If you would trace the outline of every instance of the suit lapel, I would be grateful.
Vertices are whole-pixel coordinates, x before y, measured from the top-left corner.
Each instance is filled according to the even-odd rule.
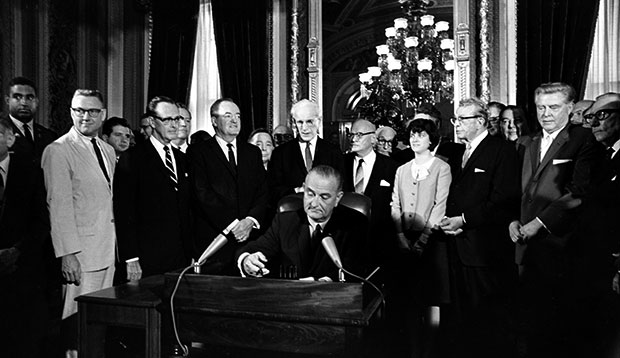
[[[298,262],[300,262],[300,266],[308,270],[310,269],[310,265],[312,261],[312,258],[310,254],[310,227],[305,213],[303,209],[302,209],[297,212],[300,217],[301,225],[299,225],[299,231],[297,235],[297,244],[299,248],[297,253],[298,257]]]
[[[347,154],[344,159],[345,163],[345,170],[344,177],[348,179],[346,180],[345,184],[345,191],[353,191],[355,178],[354,179],[353,167],[354,159],[354,155],[353,155]]]
[[[569,139],[568,130],[568,126],[566,126],[558,135],[552,142],[543,159],[540,163],[535,172],[534,177],[535,178],[539,177],[542,171],[552,160],[552,159],[556,159],[558,152],[564,145]],[[540,153],[540,143],[537,147],[538,149],[538,153]]]
[[[469,172],[469,169],[476,161],[485,150],[486,146],[487,146],[490,139],[489,135],[486,136],[478,145],[470,156],[461,172],[461,175],[463,175],[468,172]]]
[[[231,166],[227,158],[218,143],[216,138],[212,137],[208,142],[210,149],[215,155],[217,159],[221,161],[222,165],[227,169],[230,174],[234,177],[236,176],[236,171]],[[237,154],[239,157],[239,146],[237,141]],[[236,158],[238,164],[239,162],[239,158]]]
[[[380,184],[381,174],[385,172],[385,163],[377,153],[375,162],[371,171],[369,179],[365,190],[364,195],[371,197],[374,191]]]
[[[301,151],[298,139],[294,141],[292,141],[294,145],[293,149],[294,162],[300,167],[304,174],[304,178],[307,173],[307,170],[305,165],[304,158],[301,152]],[[315,148],[315,156],[316,158],[317,153],[320,153],[318,149],[318,139],[317,142],[317,148]],[[315,159],[315,158],[313,158],[313,163]]]

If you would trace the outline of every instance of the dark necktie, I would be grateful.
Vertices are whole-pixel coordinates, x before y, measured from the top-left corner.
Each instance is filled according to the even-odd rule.
[[[358,161],[358,165],[356,170],[355,179],[355,192],[363,194],[364,188],[363,190],[364,182],[364,172],[363,165],[364,161],[363,159],[359,159]]]
[[[312,155],[310,148],[310,142],[306,142],[305,155],[305,164],[307,172],[309,172],[312,168],[312,164],[313,160]]]
[[[33,136],[28,125],[27,124],[23,124],[24,135],[28,141],[32,144],[34,144]]]
[[[320,224],[317,224],[311,236],[311,246],[313,253],[314,254],[316,250],[320,243],[322,234],[322,229]]]
[[[110,183],[110,179],[107,172],[102,154],[100,149],[98,145],[97,146],[96,138],[92,138],[91,141],[100,167],[109,185]]]
[[[235,155],[233,149],[233,144],[231,143],[227,143],[228,151],[228,161],[232,168],[236,170],[236,164]]]
[[[165,156],[165,162],[169,177],[170,178],[173,185],[175,191],[178,191],[178,185],[177,176],[176,176],[169,147],[168,146],[164,146]]]

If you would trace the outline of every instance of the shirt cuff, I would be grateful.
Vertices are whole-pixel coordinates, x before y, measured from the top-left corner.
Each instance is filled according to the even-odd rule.
[[[461,217],[464,225],[465,223],[466,225],[466,222],[465,217],[463,212],[461,215]]]
[[[260,225],[258,221],[254,218],[250,216],[247,216],[246,219],[248,219],[252,221],[254,223],[253,228],[256,229],[260,229]]]
[[[548,231],[549,231],[547,227],[546,226],[539,217],[536,217],[536,220]]]
[[[237,266],[240,272],[241,276],[242,277],[246,277],[246,276],[242,267],[243,260],[250,255],[249,253],[245,252],[244,251],[239,257],[237,261]]]
[[[129,263],[135,262],[139,260],[139,257],[136,257],[129,259],[124,262]]]

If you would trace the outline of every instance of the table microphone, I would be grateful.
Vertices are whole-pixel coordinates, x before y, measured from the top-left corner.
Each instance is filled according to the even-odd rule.
[[[239,221],[240,220],[236,219],[230,223],[210,244],[204,251],[200,257],[194,265],[195,266],[202,266],[206,261],[210,257],[214,254],[225,245],[228,241],[226,235],[236,226]]]

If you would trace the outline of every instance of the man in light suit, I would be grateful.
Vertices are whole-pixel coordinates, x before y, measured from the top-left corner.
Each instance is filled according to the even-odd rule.
[[[455,126],[457,137],[467,145],[459,163],[452,163],[452,181],[447,202],[446,216],[440,223],[441,230],[453,237],[454,258],[452,262],[454,272],[455,306],[461,310],[463,334],[458,334],[458,341],[465,356],[506,356],[512,348],[507,305],[516,276],[512,255],[512,246],[506,228],[518,209],[518,160],[514,146],[500,138],[489,135],[487,128],[487,105],[476,97],[461,101],[452,122]]]
[[[237,271],[233,262],[235,250],[244,242],[257,236],[257,231],[263,224],[268,198],[265,170],[259,148],[243,141],[236,140],[241,128],[240,108],[230,99],[224,98],[216,101],[211,108],[211,119],[216,135],[208,140],[190,146],[187,154],[191,159],[190,181],[193,186],[194,198],[196,257],[226,228],[236,219],[240,220],[229,233],[229,242],[203,265],[203,272],[235,275]]]
[[[575,91],[571,86],[563,83],[546,83],[535,90],[535,100],[538,119],[543,131],[531,136],[521,143],[519,149],[522,160],[521,187],[522,191],[520,220],[513,220],[509,227],[510,236],[516,244],[516,262],[519,266],[525,305],[529,310],[528,327],[528,354],[535,356],[565,356],[574,351],[568,330],[572,296],[568,280],[568,257],[566,248],[576,217],[574,207],[590,192],[598,148],[589,129],[569,124],[569,118],[575,97]]]
[[[280,145],[274,149],[268,168],[268,176],[271,204],[275,207],[280,199],[288,194],[299,193],[303,191],[302,185],[306,175],[312,167],[319,165],[329,165],[341,172],[344,172],[342,155],[339,148],[318,137],[318,131],[321,115],[317,104],[306,99],[303,99],[293,105],[291,112],[297,131],[297,140],[292,140]]]
[[[73,126],[67,133],[49,145],[43,153],[42,160],[51,225],[51,235],[56,256],[61,258],[64,283],[64,302],[62,318],[65,324],[64,335],[71,334],[66,331],[77,326],[76,316],[77,304],[74,300],[77,296],[112,286],[114,271],[114,256],[116,239],[112,203],[112,179],[114,175],[116,156],[113,148],[96,136],[106,116],[102,94],[96,90],[78,89],[74,94],[70,107]],[[68,355],[76,354],[74,342],[68,342]]]
[[[12,123],[5,119],[0,119],[0,291],[0,332],[0,357],[41,357],[43,337],[47,328],[46,319],[48,315],[44,292],[45,276],[41,274],[44,270],[43,259],[43,244],[49,233],[49,216],[46,205],[42,171],[27,155],[7,152],[15,140]]]
[[[383,266],[394,258],[395,250],[395,233],[390,214],[390,202],[397,165],[391,158],[376,153],[373,149],[377,142],[375,125],[366,120],[357,120],[353,124],[348,136],[351,144],[351,153],[345,155],[344,191],[351,191],[366,195],[371,199],[372,203],[370,223],[370,241],[367,246],[367,253],[373,255],[368,259],[373,263]]]
[[[189,204],[189,185],[184,154],[170,144],[177,136],[177,131],[181,118],[178,107],[172,99],[162,96],[155,96],[148,104],[147,111],[150,115],[149,125],[153,128],[152,135],[144,142],[133,148],[124,155],[118,165],[114,188],[114,202],[120,259],[127,269],[127,280],[137,280],[144,277],[185,267],[189,264],[194,251],[191,236],[191,220]]]

